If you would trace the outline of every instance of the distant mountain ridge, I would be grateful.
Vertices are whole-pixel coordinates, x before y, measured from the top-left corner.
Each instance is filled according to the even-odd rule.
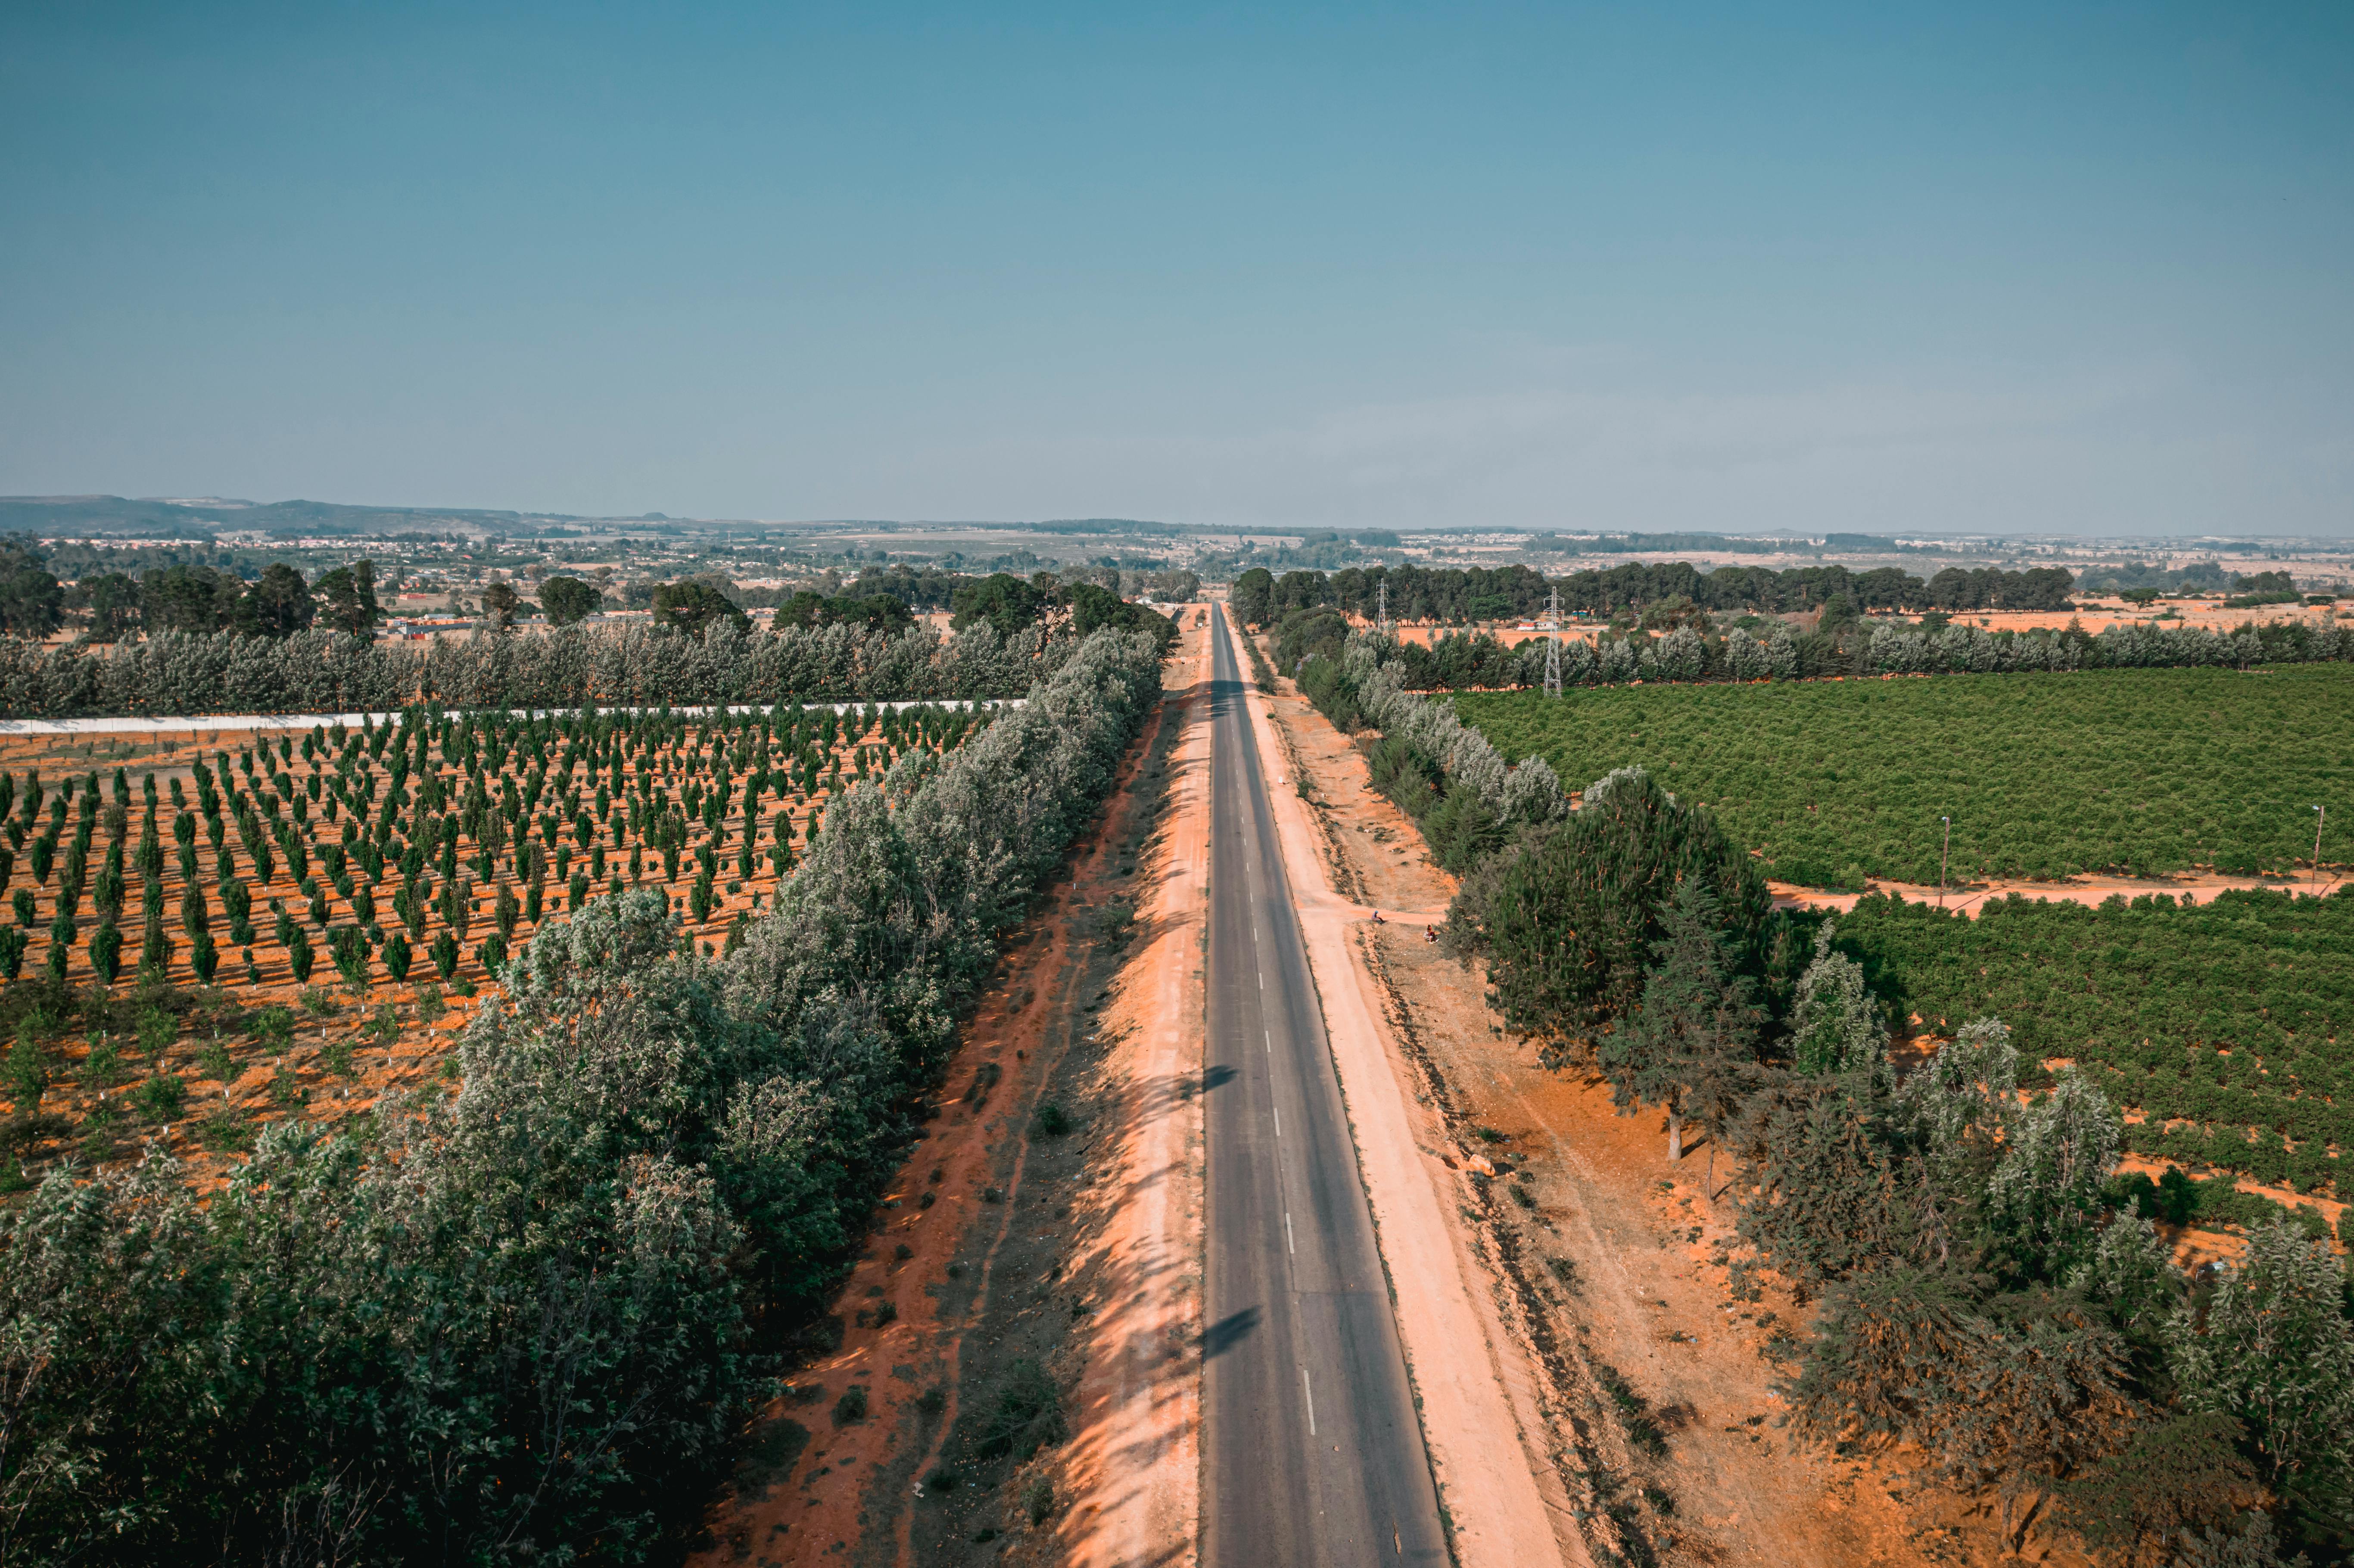
[[[231,529],[344,535],[478,530],[502,533],[526,532],[539,524],[718,524],[725,526],[832,527],[861,525],[853,520],[815,519],[772,523],[669,516],[661,513],[620,516],[466,508],[385,506],[292,500],[263,503],[234,498],[126,497],[94,495],[0,496],[0,533],[27,532],[41,535],[191,538]],[[1129,519],[1076,519],[980,524],[1053,535],[1176,535],[1182,531],[1172,524]],[[897,526],[879,519],[870,525]]]
[[[328,534],[359,534],[429,529],[435,524],[511,530],[532,522],[591,522],[567,514],[502,510],[355,505],[297,499],[270,503],[222,498],[190,500],[91,495],[0,497],[0,532],[30,532],[48,535],[87,533],[186,538],[227,529],[302,530]]]

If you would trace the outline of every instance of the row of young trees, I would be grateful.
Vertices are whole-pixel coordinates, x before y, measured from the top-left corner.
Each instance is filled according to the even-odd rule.
[[[525,718],[494,711],[459,715],[412,706],[395,726],[315,726],[296,750],[292,734],[238,757],[242,780],[224,751],[194,771],[195,801],[170,780],[179,919],[194,979],[210,985],[221,965],[211,899],[219,899],[228,944],[246,948],[243,978],[260,980],[256,898],[268,901],[275,941],[294,980],[307,984],[323,950],[350,984],[365,985],[376,964],[397,983],[428,958],[448,981],[467,950],[478,892],[496,894],[476,959],[486,972],[500,968],[519,927],[623,885],[652,874],[675,884],[685,862],[699,869],[686,902],[700,925],[718,904],[714,881],[732,869],[731,892],[764,859],[780,877],[793,859],[792,808],[884,772],[910,748],[952,749],[987,712],[928,706],[836,711],[831,707],[715,715],[691,726],[670,713],[591,713]],[[129,852],[132,791],[118,768],[111,806],[101,810],[98,775],[48,791],[37,773],[0,775],[0,890],[12,880],[20,850],[34,885],[15,888],[16,926],[0,927],[0,975],[16,979],[37,927],[36,894],[57,870],[46,965],[52,980],[68,979],[97,832],[110,840],[94,884],[97,924],[82,957],[102,985],[127,967],[121,930],[128,867],[138,872],[146,928],[137,967],[160,973],[173,963],[175,942],[162,917],[169,895],[154,775],[148,776],[137,851]],[[79,782],[80,817],[69,847],[58,852]],[[270,896],[281,867],[293,896]]]
[[[1552,1065],[1601,1074],[1619,1105],[1664,1112],[1670,1160],[1681,1159],[1691,1133],[1705,1140],[1712,1193],[1719,1150],[1735,1157],[1731,1183],[1749,1257],[1733,1262],[1736,1291],[1760,1265],[1827,1300],[1788,1390],[1799,1432],[1822,1444],[1917,1443],[1949,1484],[1998,1498],[2008,1536],[2040,1513],[2117,1563],[2271,1564],[2282,1531],[2334,1557],[2354,1543],[2347,1504],[2354,1468],[2354,1337],[2344,1273],[2306,1225],[2255,1224],[2242,1264],[2194,1282],[2176,1272],[2153,1220],[2195,1218],[2179,1171],[2163,1184],[2113,1175],[2126,1131],[2092,1073],[2026,1071],[2003,1023],[1980,1016],[1901,1083],[1888,1058],[1888,1004],[1833,926],[1775,910],[1757,865],[1698,802],[1671,794],[1642,768],[1620,769],[1585,788],[1578,811],[1561,810],[1557,778],[1535,758],[1511,770],[1476,732],[1453,732],[1437,705],[1405,694],[1373,641],[1351,644],[1320,702],[1346,701],[1384,731],[1373,758],[1375,783],[1403,804],[1462,880],[1444,939],[1453,953],[1484,957],[1496,1005]]]
[[[1080,644],[1028,703],[945,758],[921,747],[836,801],[819,841],[738,951],[715,963],[682,952],[666,899],[646,892],[602,899],[534,935],[465,1033],[456,1099],[416,1117],[389,1112],[368,1135],[323,1137],[294,1122],[277,1124],[226,1190],[200,1206],[165,1159],[95,1181],[59,1171],[7,1218],[0,1286],[0,1555],[46,1561],[640,1561],[671,1548],[743,1416],[769,1392],[776,1346],[824,1298],[915,1130],[921,1102],[1006,930],[1096,809],[1159,688],[1154,639],[1104,631]]]
[[[391,711],[421,702],[453,707],[548,707],[999,698],[1018,695],[1066,659],[1080,636],[1066,621],[1042,622],[1006,637],[985,624],[947,639],[927,627],[880,628],[847,623],[747,630],[720,618],[700,631],[640,624],[574,626],[535,634],[392,642],[315,629],[279,638],[169,632],[105,650],[0,638],[0,716],[14,718]]]

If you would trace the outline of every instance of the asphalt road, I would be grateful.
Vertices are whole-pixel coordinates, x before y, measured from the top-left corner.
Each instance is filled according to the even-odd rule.
[[[1447,1560],[1432,1481],[1322,1017],[1307,963],[1223,607],[1214,607],[1213,821],[1204,1096],[1207,1209],[1203,1546],[1207,1568],[1285,1568],[1307,1564],[1443,1563]]]

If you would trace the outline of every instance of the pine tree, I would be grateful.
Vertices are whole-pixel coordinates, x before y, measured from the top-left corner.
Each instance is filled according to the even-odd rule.
[[[1762,953],[1775,916],[1757,863],[1732,844],[1704,810],[1673,797],[1642,769],[1614,772],[1586,789],[1583,808],[1560,822],[1501,876],[1488,908],[1457,911],[1491,953],[1490,977],[1498,1002],[1511,1026],[1540,1036],[1548,1060],[1558,1060],[1635,1007],[1645,983],[1645,961],[1676,885],[1688,879],[1704,884],[1720,905],[1722,924],[1743,954]]]
[[[1755,1001],[1754,981],[1739,967],[1738,954],[1723,932],[1720,906],[1701,878],[1688,875],[1679,882],[1651,947],[1652,965],[1636,1012],[1599,1044],[1599,1059],[1613,1086],[1616,1104],[1659,1103],[1667,1107],[1670,1161],[1682,1159],[1682,1122],[1688,1113],[1710,1136],[1712,1184],[1714,1146],[1746,1094],[1748,1071],[1756,1062],[1765,1011]]]

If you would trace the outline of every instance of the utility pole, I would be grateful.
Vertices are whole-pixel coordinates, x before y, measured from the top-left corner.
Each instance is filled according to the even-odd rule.
[[[1944,825],[1941,845],[1941,863],[1939,891],[1939,906],[1942,910],[1944,895],[1946,885],[1950,842],[1950,815],[1941,817],[1941,821]]]
[[[2314,852],[2314,884],[2317,893],[2320,880],[2319,875],[2321,866],[2320,856],[2323,825],[2326,821],[2326,806],[2317,805],[2313,808],[2317,813],[2317,829]]]
[[[1557,585],[1550,592],[1546,625],[1547,651],[1543,686],[1547,697],[1559,698],[1563,689],[1560,656],[1560,636],[1561,629]]]

